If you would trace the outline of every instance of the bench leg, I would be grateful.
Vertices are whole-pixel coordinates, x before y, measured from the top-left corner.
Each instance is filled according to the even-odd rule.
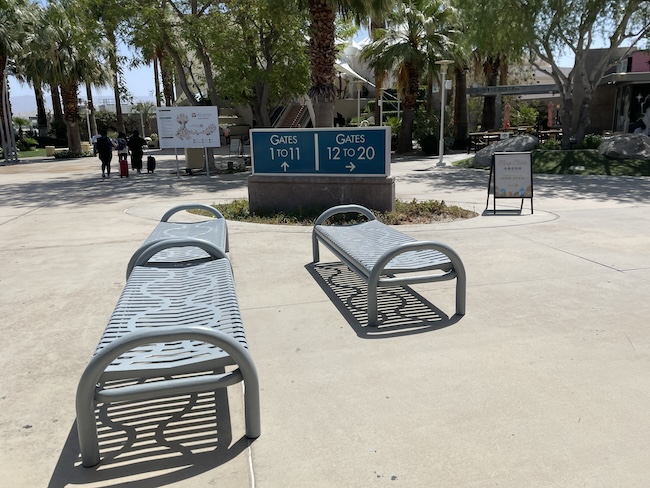
[[[319,262],[319,247],[318,240],[314,233],[312,233],[312,244],[313,258],[313,262],[315,263]]]
[[[377,283],[370,281],[369,280],[367,289],[368,297],[367,295],[368,313],[368,325],[374,327],[378,326],[378,317],[377,294]]]
[[[466,311],[466,276],[464,268],[462,263],[455,263],[456,267],[455,271],[457,276],[456,281],[456,313],[459,315],[465,315]]]

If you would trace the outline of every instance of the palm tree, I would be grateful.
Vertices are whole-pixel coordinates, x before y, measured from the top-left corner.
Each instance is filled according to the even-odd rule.
[[[392,2],[388,0],[307,0],[310,18],[310,53],[312,86],[309,92],[310,97],[314,103],[315,121],[317,127],[333,127],[333,107],[336,96],[335,77],[336,48],[335,43],[335,23],[337,12],[354,15],[359,18],[363,17],[371,13],[387,12]]]
[[[48,128],[48,124],[43,89],[44,77],[50,63],[49,59],[46,55],[48,48],[45,35],[47,31],[42,28],[46,22],[44,18],[44,11],[39,5],[35,5],[33,12],[33,19],[32,28],[27,30],[20,53],[16,58],[16,77],[21,81],[33,85],[37,108],[38,131],[40,136],[47,136]]]
[[[11,123],[11,108],[9,102],[8,86],[9,62],[20,52],[23,39],[28,31],[33,12],[32,4],[25,0],[0,0],[0,136],[4,158],[17,160],[17,154],[15,146],[15,140]]]
[[[51,70],[48,74],[50,83],[58,85],[60,88],[68,139],[68,147],[71,153],[81,153],[81,140],[79,126],[80,120],[78,102],[79,83],[83,83],[87,76],[92,79],[97,68],[97,57],[84,37],[82,31],[75,26],[66,9],[58,4],[50,3],[47,9],[48,25],[43,29],[48,31],[49,39],[49,49],[48,56],[51,62]]]
[[[435,60],[447,55],[453,44],[450,36],[455,32],[452,27],[455,16],[455,10],[441,0],[404,0],[387,19],[387,26],[380,38],[369,45],[362,51],[362,57],[370,62],[370,66],[388,71],[397,70],[397,81],[403,101],[404,107],[397,151],[401,153],[411,151],[413,147],[412,142],[415,115],[420,83],[423,74],[433,69]]]

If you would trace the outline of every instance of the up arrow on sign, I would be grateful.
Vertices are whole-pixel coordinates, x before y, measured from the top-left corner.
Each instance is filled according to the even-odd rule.
[[[344,167],[351,169],[350,170],[351,173],[356,167],[351,161],[350,164]]]
[[[286,161],[282,163],[281,166],[283,168],[284,172],[286,172],[288,167],[289,167],[289,165]]]

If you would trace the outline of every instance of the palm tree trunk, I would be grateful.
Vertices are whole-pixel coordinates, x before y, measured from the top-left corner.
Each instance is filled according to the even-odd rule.
[[[92,96],[92,88],[90,83],[86,83],[87,106],[87,110],[89,110],[89,115],[90,129],[91,133],[88,138],[92,138],[93,135],[98,134],[95,116],[95,111],[94,104]]]
[[[408,73],[408,80],[407,84],[404,88],[404,110],[402,118],[402,123],[398,143],[397,153],[405,153],[413,150],[413,144],[412,144],[415,115],[419,85],[420,74],[418,68],[411,63],[405,63],[404,67]]]
[[[51,88],[51,94],[53,109],[53,116],[55,121],[61,123],[61,124],[65,123],[63,113],[61,98],[59,90],[59,86],[55,84],[52,84],[50,90]]]
[[[42,86],[39,82],[35,81],[33,83],[36,102],[37,108],[37,118],[38,132],[39,136],[43,137],[48,135],[48,130],[47,115],[43,93]]]
[[[160,66],[160,72],[163,90],[163,95],[165,103],[165,106],[171,106],[175,101],[173,85],[173,80],[166,53],[162,48],[157,51],[157,56]]]
[[[454,145],[456,149],[466,148],[468,143],[468,129],[467,94],[467,72],[463,66],[456,66],[455,70],[454,95],[454,130],[453,134],[454,140]]]
[[[81,153],[81,139],[79,127],[78,98],[78,87],[76,82],[68,82],[61,85],[61,95],[63,100],[64,112],[64,116],[67,129],[68,147],[69,151],[73,153]]]
[[[335,75],[334,67],[336,58],[335,41],[335,28],[334,23],[336,16],[336,12],[328,0],[309,0],[309,10],[311,22],[310,29],[310,53],[312,86],[309,92],[310,97],[314,104],[315,120],[316,127],[333,127],[333,110],[336,91],[334,83]]]

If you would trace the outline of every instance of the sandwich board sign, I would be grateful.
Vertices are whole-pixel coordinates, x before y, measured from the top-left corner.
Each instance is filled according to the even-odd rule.
[[[489,205],[489,199],[491,189],[493,193],[493,213],[496,213],[496,199],[521,199],[521,205],[518,211],[520,214],[523,208],[524,199],[530,199],[531,211],[531,215],[533,212],[533,189],[532,154],[529,152],[494,152],[490,170],[490,179],[488,183],[488,192],[486,206],[486,211]]]

